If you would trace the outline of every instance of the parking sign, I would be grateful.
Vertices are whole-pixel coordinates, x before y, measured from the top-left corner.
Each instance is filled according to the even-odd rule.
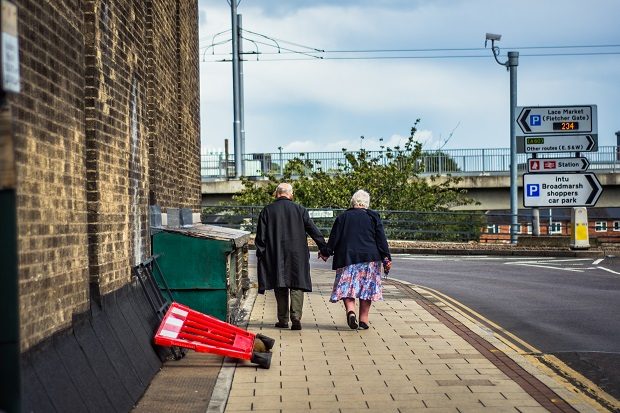
[[[529,184],[526,186],[527,192],[527,196],[530,197],[536,197],[540,196],[540,185],[538,184]]]

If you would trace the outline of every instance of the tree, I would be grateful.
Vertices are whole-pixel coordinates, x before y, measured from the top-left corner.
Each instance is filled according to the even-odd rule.
[[[465,191],[453,187],[461,178],[449,176],[439,181],[434,177],[425,180],[418,175],[424,170],[422,145],[414,139],[417,131],[418,119],[415,123],[404,147],[385,148],[384,155],[372,156],[370,152],[363,149],[357,152],[349,152],[343,148],[345,160],[336,171],[324,171],[319,161],[297,158],[287,163],[282,177],[278,177],[272,172],[265,175],[269,180],[260,182],[243,179],[244,190],[232,198],[240,205],[265,205],[272,201],[275,188],[279,182],[293,182],[296,201],[309,208],[347,208],[351,196],[357,189],[363,189],[371,193],[371,208],[379,210],[439,211],[446,211],[455,206],[470,204],[474,201],[467,197]]]

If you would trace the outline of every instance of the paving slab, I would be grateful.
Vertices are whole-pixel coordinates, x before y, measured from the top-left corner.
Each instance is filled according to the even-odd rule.
[[[334,275],[332,271],[313,269],[312,274],[314,292],[306,294],[301,331],[275,328],[276,304],[272,291],[260,296],[252,289],[246,304],[248,311],[247,329],[276,339],[270,369],[263,369],[246,361],[221,358],[222,367],[205,366],[204,376],[217,377],[211,399],[205,401],[208,389],[198,387],[194,394],[201,394],[202,404],[198,410],[155,409],[150,412],[177,411],[218,413],[229,412],[361,412],[498,412],[600,412],[609,411],[584,395],[554,374],[491,335],[461,313],[445,303],[428,299],[428,294],[414,286],[391,279],[385,283],[384,300],[372,304],[369,330],[351,330],[347,325],[343,304],[329,302]],[[143,398],[145,403],[156,398],[148,392]],[[166,363],[159,376],[174,368]]]

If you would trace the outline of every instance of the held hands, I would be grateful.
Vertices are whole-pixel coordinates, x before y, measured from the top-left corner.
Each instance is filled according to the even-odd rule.
[[[321,259],[325,262],[330,257],[322,255],[321,252],[318,252],[318,257],[316,258]]]

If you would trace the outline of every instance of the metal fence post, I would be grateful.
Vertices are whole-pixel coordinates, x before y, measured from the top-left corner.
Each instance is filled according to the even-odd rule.
[[[282,146],[278,147],[279,153],[279,161],[280,177],[284,176],[283,175],[283,163]]]

